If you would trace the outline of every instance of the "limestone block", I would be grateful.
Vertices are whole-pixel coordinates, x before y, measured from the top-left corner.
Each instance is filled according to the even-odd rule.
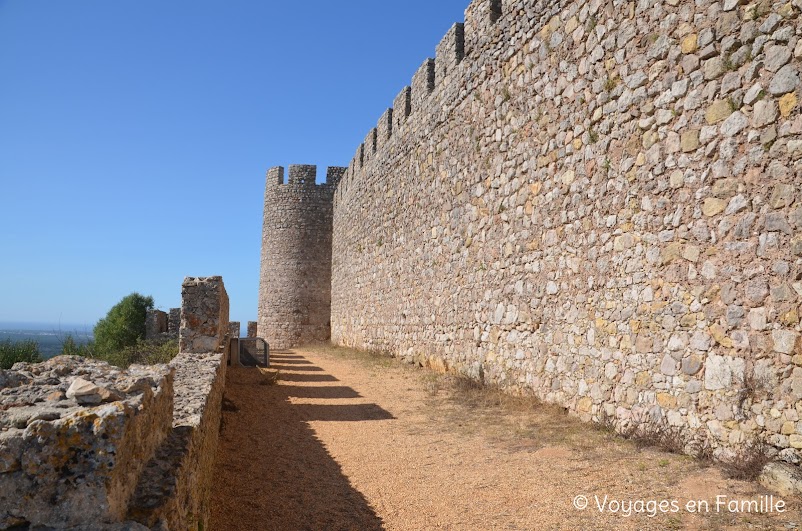
[[[125,520],[128,503],[145,462],[152,457],[172,426],[173,388],[173,372],[163,365],[149,367],[133,366],[127,370],[120,370],[105,363],[76,357],[59,356],[40,364],[17,364],[14,371],[0,371],[4,375],[14,372],[30,375],[29,379],[17,386],[6,388],[0,399],[0,504],[8,518],[35,526],[67,527],[71,526],[109,524]]]
[[[772,462],[765,466],[759,478],[759,482],[765,487],[777,492],[783,496],[795,496],[797,497],[802,495],[802,472],[798,466],[779,462]]]

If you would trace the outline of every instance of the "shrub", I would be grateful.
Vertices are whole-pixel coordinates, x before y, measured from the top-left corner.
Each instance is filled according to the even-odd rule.
[[[10,369],[15,363],[20,362],[38,363],[42,361],[37,342],[30,340],[12,342],[9,338],[4,341],[0,341],[0,369]]]
[[[90,341],[90,342],[83,344],[79,344],[76,342],[71,334],[67,334],[67,336],[63,339],[61,347],[61,355],[66,355],[88,357],[94,357],[94,343]]]
[[[172,340],[165,342],[161,342],[145,341],[140,339],[133,345],[125,347],[121,349],[110,351],[100,351],[96,349],[91,350],[88,354],[82,354],[102,360],[119,367],[125,368],[132,364],[137,364],[150,365],[162,363],[167,363],[175,357],[178,353],[178,340]]]
[[[128,347],[132,347],[145,338],[145,326],[147,309],[153,309],[154,303],[153,298],[143,296],[138,293],[131,293],[109,310],[105,318],[101,319],[96,325],[93,332],[95,342],[94,349],[99,356],[123,350]]]

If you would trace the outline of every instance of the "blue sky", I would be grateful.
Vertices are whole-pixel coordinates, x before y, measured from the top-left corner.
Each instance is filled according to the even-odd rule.
[[[121,298],[134,291],[153,296],[161,309],[180,306],[180,285],[185,276],[223,275],[231,301],[231,320],[256,319],[264,177],[267,167],[297,163],[318,164],[319,178],[327,165],[347,165],[365,136],[426,57],[433,57],[435,46],[454,22],[461,21],[469,0],[331,1],[277,2],[250,0],[0,0],[0,279],[0,322],[57,322],[89,328]]]

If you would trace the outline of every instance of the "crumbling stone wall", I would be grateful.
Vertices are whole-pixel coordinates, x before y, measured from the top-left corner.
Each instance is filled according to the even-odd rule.
[[[801,0],[752,2],[700,0],[695,2],[475,0],[438,46],[435,61],[426,60],[358,150],[334,196],[332,276],[332,340],[338,344],[385,351],[559,403],[584,419],[611,418],[619,426],[635,423],[666,424],[712,442],[722,457],[755,438],[767,441],[788,461],[799,462],[802,445],[802,360],[799,319],[802,270],[802,119],[799,106],[802,35]]]
[[[148,463],[138,482],[134,496],[129,508],[128,517],[153,529],[165,530],[182,529],[209,529],[209,498],[212,478],[211,474],[218,441],[222,400],[227,362],[229,330],[229,299],[221,276],[206,277],[186,277],[182,285],[182,326],[179,334],[180,354],[169,363],[175,374],[175,390],[172,429],[165,442]]]
[[[286,348],[313,341],[327,341],[330,336],[332,196],[345,168],[328,168],[326,184],[316,184],[316,167],[307,165],[291,165],[288,182],[284,183],[284,169],[280,167],[270,169],[267,173],[265,196],[258,318],[259,335],[273,348]]]
[[[181,308],[171,308],[169,311],[168,324],[168,328],[167,332],[170,339],[178,339],[181,322]]]
[[[187,277],[182,284],[182,304],[181,315],[182,323],[179,335],[179,352],[194,353],[216,352],[227,345],[228,332],[229,300],[224,287],[222,277],[218,276],[210,277]]]
[[[160,339],[163,335],[167,333],[168,327],[168,315],[167,313],[157,309],[148,309],[146,313],[146,325],[145,340],[154,341]]]
[[[146,326],[145,339],[149,341],[164,342],[171,340],[178,339],[178,333],[180,326],[180,308],[176,309],[170,309],[169,313],[156,309],[148,309],[146,315]]]
[[[254,321],[249,321],[247,325],[247,337],[249,338],[253,338],[258,337],[258,323]]]
[[[173,407],[173,374],[166,366],[134,366],[124,371],[102,362],[77,357],[59,356],[39,364],[17,363],[12,370],[0,372],[0,529],[24,524],[62,528],[90,523],[99,525],[123,521],[139,474],[170,432]]]
[[[218,438],[227,356],[225,345],[228,332],[228,299],[221,277],[185,279],[183,308],[188,319],[180,334],[190,348],[210,347],[213,351],[182,352],[168,364],[151,367],[135,366],[122,370],[101,362],[75,357],[57,357],[37,365],[18,363],[9,371],[0,371],[0,528],[16,526],[121,530],[148,529],[208,529],[211,473]]]

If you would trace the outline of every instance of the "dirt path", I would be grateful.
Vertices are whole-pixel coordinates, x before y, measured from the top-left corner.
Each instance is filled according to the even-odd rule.
[[[752,483],[725,479],[717,468],[703,468],[692,459],[648,449],[638,450],[632,443],[575,421],[551,406],[532,407],[532,402],[472,388],[463,381],[406,366],[396,361],[341,349],[313,348],[273,354],[273,367],[279,371],[275,386],[269,373],[243,369],[230,371],[226,389],[223,424],[212,495],[212,530],[375,529],[797,529],[802,522],[799,501],[783,500],[789,506],[784,513],[734,513],[726,506],[716,506],[716,501],[759,501],[767,493]],[[606,494],[608,500],[643,501],[629,517],[614,505],[600,512],[595,496],[602,503]],[[576,496],[586,496],[590,505],[583,511],[572,506]],[[686,505],[689,500],[707,501],[692,513]],[[666,500],[665,511],[645,503]]]

